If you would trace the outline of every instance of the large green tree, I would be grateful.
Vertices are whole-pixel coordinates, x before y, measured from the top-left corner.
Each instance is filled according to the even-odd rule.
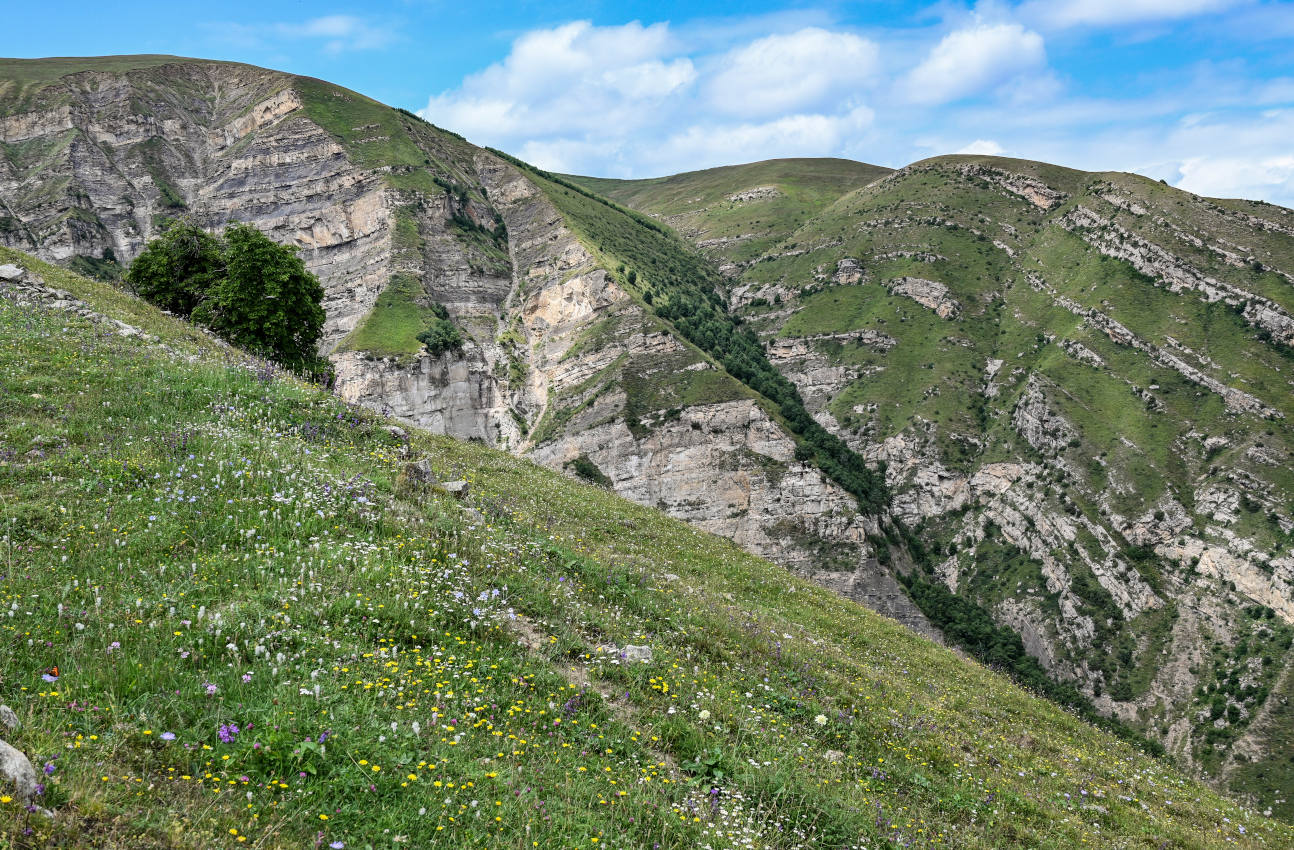
[[[210,234],[186,219],[172,222],[159,238],[152,240],[126,273],[127,283],[136,294],[163,308],[211,328],[223,338],[254,353],[300,371],[316,372],[324,365],[316,350],[325,317],[321,303],[324,291],[317,278],[306,269],[293,246],[278,245],[251,225],[234,223],[220,237]]]
[[[248,224],[233,224],[224,233],[225,274],[214,283],[209,297],[195,313],[195,319],[206,324],[226,339],[255,353],[297,369],[313,364],[325,317],[322,305],[323,289],[316,277],[308,271],[292,246],[279,245]]]
[[[188,318],[204,299],[214,283],[222,273],[224,263],[221,240],[185,219],[174,219],[167,224],[161,236],[150,241],[125,274],[125,279],[131,291],[163,309]]]

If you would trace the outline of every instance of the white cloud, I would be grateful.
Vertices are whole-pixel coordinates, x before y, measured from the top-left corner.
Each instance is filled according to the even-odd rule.
[[[874,119],[873,111],[863,105],[842,114],[808,114],[790,115],[766,122],[729,125],[697,124],[668,137],[652,151],[646,153],[656,167],[676,171],[687,170],[719,164],[727,164],[783,157],[832,155],[843,147],[849,138],[866,130]]]
[[[943,38],[930,52],[924,61],[909,73],[902,87],[907,96],[918,103],[935,104],[956,100],[995,88],[1024,74],[1044,67],[1047,61],[1042,36],[1017,24],[1005,23],[994,24],[978,23],[970,27],[952,32]]]
[[[1107,26],[1180,19],[1223,10],[1237,5],[1244,0],[1062,0],[1031,0],[1021,7],[1021,16],[1028,20],[1036,20],[1042,25],[1054,28],[1063,28],[1077,26]]]
[[[858,89],[874,78],[879,67],[877,46],[871,41],[850,33],[829,31],[818,27],[810,27],[788,34],[777,34],[757,39],[731,51],[720,60],[720,69],[708,83],[708,97],[715,107],[731,114],[746,116],[765,116],[816,107],[832,99],[849,99],[857,94]]]
[[[1005,149],[997,142],[992,140],[978,139],[958,150],[955,153],[962,154],[987,155],[995,156],[1005,154]]]
[[[579,21],[519,36],[506,58],[463,80],[461,86],[431,98],[421,115],[477,141],[510,150],[544,168],[608,174],[657,173],[776,156],[833,154],[871,123],[873,114],[858,95],[878,73],[877,45],[854,34],[809,27],[749,40],[716,53],[692,52],[665,24],[605,26]]]
[[[1181,177],[1176,186],[1198,194],[1217,197],[1272,197],[1283,198],[1286,205],[1294,203],[1294,155],[1282,155],[1257,160],[1241,157],[1192,157],[1183,161],[1179,167]]]
[[[1286,108],[1236,114],[1191,116],[1193,120],[1181,122],[1163,141],[1162,147],[1177,163],[1180,177],[1174,184],[1194,193],[1213,196],[1262,198],[1294,207],[1294,157],[1286,140],[1294,136],[1294,109]]]
[[[515,41],[507,58],[465,79],[458,89],[432,97],[422,113],[428,119],[474,137],[495,142],[523,135],[532,138],[556,134],[610,134],[643,125],[662,101],[690,87],[697,75],[690,58],[671,56],[672,43],[666,24],[596,27],[587,21],[577,21],[554,28],[529,32]]]

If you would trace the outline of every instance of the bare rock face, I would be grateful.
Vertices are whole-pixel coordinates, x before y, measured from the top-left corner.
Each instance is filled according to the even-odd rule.
[[[950,297],[948,288],[943,283],[914,277],[902,277],[890,282],[889,289],[893,294],[905,296],[932,310],[941,318],[953,318],[959,313],[960,307],[955,299]]]
[[[1050,409],[1040,378],[1035,375],[1030,377],[1012,415],[1012,424],[1030,446],[1045,454],[1055,455],[1062,451],[1077,434],[1074,428],[1063,418]]]
[[[507,413],[507,403],[489,365],[481,358],[421,354],[411,363],[372,359],[359,352],[342,352],[332,357],[336,375],[336,392],[345,400],[388,413],[402,420],[434,432],[499,444],[516,433]]]
[[[959,171],[967,176],[983,180],[994,186],[1025,199],[1040,209],[1049,210],[1064,202],[1068,196],[1065,192],[1052,188],[1042,181],[1026,175],[984,165],[969,164],[960,167]]]

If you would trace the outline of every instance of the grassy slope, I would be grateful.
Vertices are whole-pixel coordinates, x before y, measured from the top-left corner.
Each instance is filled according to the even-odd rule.
[[[61,813],[52,824],[0,803],[0,833],[83,846],[300,846],[317,838],[346,845],[612,847],[736,846],[747,835],[775,847],[907,842],[961,846],[1284,846],[1294,839],[1288,828],[1243,811],[988,672],[776,567],[661,515],[483,446],[414,434],[410,454],[428,456],[441,475],[471,478],[477,517],[446,497],[412,491],[401,476],[401,447],[370,414],[215,350],[203,337],[106,287],[4,251],[97,307],[160,334],[176,353],[108,333],[68,315],[0,305],[0,403],[4,450],[0,476],[5,641],[0,646],[0,698],[17,708],[24,726],[9,740],[52,768],[45,799]],[[651,664],[591,663],[595,645],[650,644]],[[39,674],[53,663],[63,676],[50,685]]]
[[[652,179],[628,180],[570,176],[570,180],[627,206],[661,218],[697,241],[738,237],[740,241],[713,247],[712,254],[738,262],[756,257],[783,237],[787,223],[805,221],[842,195],[886,175],[891,169],[842,159],[800,159],[777,159],[742,165],[722,167]],[[728,199],[741,191],[766,187],[776,189],[775,195],[740,202]]]
[[[751,307],[743,315],[764,334],[799,338],[871,328],[899,341],[890,351],[827,340],[813,345],[835,363],[857,367],[861,374],[826,404],[844,431],[878,442],[921,420],[935,423],[942,463],[961,472],[997,460],[1042,460],[1011,428],[1010,415],[1029,374],[1045,380],[1050,405],[1077,429],[1076,440],[1061,453],[1068,470],[1038,492],[1040,503],[1060,514],[1071,501],[1099,523],[1098,499],[1125,516],[1140,516],[1169,494],[1190,506],[1195,489],[1239,475],[1256,477],[1279,511],[1294,495],[1288,465],[1257,463],[1245,453],[1253,446],[1285,459],[1294,455],[1294,407],[1287,386],[1290,359],[1284,351],[1263,343],[1232,309],[1161,289],[1124,262],[1103,257],[1055,221],[1079,203],[1160,244],[1210,274],[1289,305],[1294,289],[1269,270],[1227,265],[1177,235],[1169,225],[1243,246],[1268,264],[1288,269],[1289,240],[1217,214],[1218,207],[1285,223],[1285,211],[1252,204],[1209,201],[1129,174],[1091,174],[1032,162],[975,157],[944,157],[918,164],[909,172],[845,195],[804,225],[783,218],[781,243],[743,272],[742,283],[780,286],[799,294],[783,306]],[[1266,663],[1252,690],[1237,688],[1235,674],[1249,658],[1282,657],[1291,629],[1283,623],[1237,615],[1232,640],[1213,649],[1216,675],[1206,673],[1202,682],[1246,711],[1215,729],[1203,690],[1172,711],[1190,714],[1203,744],[1194,755],[1213,773],[1285,665]],[[1104,335],[1030,285],[1027,272],[1037,273],[1061,295],[1109,314],[1140,337],[1171,351],[1177,342],[1209,358],[1203,370],[1281,410],[1287,418],[1274,422],[1227,412],[1219,397]],[[1085,651],[1087,661],[1105,672],[1105,686],[1124,699],[1142,695],[1158,667],[1156,639],[1167,623],[1117,620]],[[1260,791],[1263,803],[1288,818],[1294,774],[1277,743],[1270,759],[1232,772],[1238,789]],[[1036,177],[1071,195],[1055,209],[1044,212],[1024,199],[954,171],[962,164],[979,164]],[[1019,579],[1000,558],[982,559],[965,550],[960,558],[966,590],[989,607],[1020,593]],[[905,275],[943,281],[962,308],[958,319],[944,320],[907,298],[893,295],[881,284]],[[1287,551],[1290,539],[1262,509],[1243,513],[1233,528],[1274,553]],[[1156,585],[1167,579],[1174,594],[1194,580],[1189,571],[1153,560],[1136,565]],[[825,276],[845,257],[858,259],[870,276],[859,285],[835,285]],[[1098,196],[1112,188],[1152,211],[1148,216],[1119,211]],[[991,359],[1004,359],[997,399],[984,399],[984,365]],[[1062,351],[1061,340],[1077,341],[1105,359],[1099,370]],[[960,515],[927,526],[926,543],[942,548]],[[1058,616],[1054,595],[1036,591],[1030,598],[1049,616]],[[1084,609],[1104,621],[1109,601],[1091,593]],[[1201,440],[1223,435],[1231,445],[1207,456]],[[1153,388],[1154,407],[1130,390]],[[895,251],[919,251],[926,259],[897,256]],[[1140,722],[1157,725],[1158,707]],[[1277,711],[1272,730],[1289,726]]]

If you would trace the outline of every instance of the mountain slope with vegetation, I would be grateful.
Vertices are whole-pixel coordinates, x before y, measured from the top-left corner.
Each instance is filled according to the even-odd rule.
[[[779,160],[644,181],[600,181],[546,174],[337,85],[246,66],[158,56],[20,61],[0,64],[0,242],[108,278],[134,257],[167,217],[182,215],[211,230],[240,217],[299,253],[325,287],[324,345],[341,398],[441,433],[500,447],[685,520],[930,635],[941,635],[1073,706],[1084,702],[1164,746],[1187,766],[1279,817],[1294,818],[1294,764],[1285,758],[1294,663],[1288,651],[1294,617],[1288,378],[1293,330],[1294,214],[1269,205],[1201,199],[1131,175],[1095,174],[997,157],[939,157],[895,171],[839,160]]]
[[[726,265],[752,260],[784,239],[788,223],[805,222],[846,193],[866,185],[890,173],[892,169],[842,159],[802,158],[772,160],[743,165],[728,166],[652,179],[630,180],[566,176],[581,186],[634,209],[647,210]]]
[[[1028,651],[1060,680],[1075,684],[1105,712],[1138,726],[1207,774],[1285,818],[1294,815],[1294,767],[1287,753],[1294,594],[1291,361],[1294,301],[1294,212],[1265,204],[1200,198],[1134,175],[1088,173],[1023,160],[962,156],[922,161],[847,194],[808,219],[780,214],[743,179],[714,190],[742,197],[747,217],[777,222],[778,244],[735,263],[728,246],[697,245],[727,267],[730,307],[759,333],[774,364],[795,383],[819,422],[874,462],[885,462],[895,511],[921,541],[923,572],[904,580],[937,625],[961,630],[975,607],[1020,634]],[[676,201],[651,180],[615,187],[643,212],[667,219]]]
[[[52,821],[2,796],[0,818],[11,844],[113,847],[486,846],[641,847],[980,846],[1279,847],[1294,839],[1288,827],[1240,808],[974,663],[713,536],[495,449],[414,431],[407,433],[227,347],[115,289],[1,248],[0,261],[27,269],[0,297],[1,522],[4,532],[3,698],[22,722],[7,738],[47,768],[40,806],[56,811]],[[466,477],[471,491],[460,500],[427,478]]]

